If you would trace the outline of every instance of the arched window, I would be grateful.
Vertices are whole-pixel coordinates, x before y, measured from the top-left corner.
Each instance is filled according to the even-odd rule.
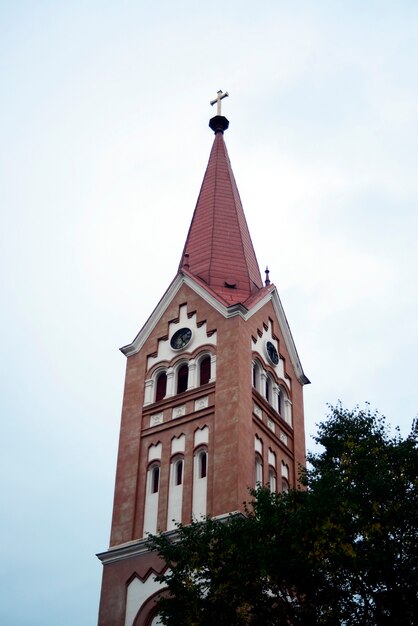
[[[289,399],[287,391],[281,386],[279,390],[278,403],[278,411],[281,417],[291,426],[292,424],[292,404],[290,399]]]
[[[208,383],[211,377],[211,358],[210,356],[206,356],[200,361],[199,368],[199,377],[200,385],[204,385]]]
[[[183,491],[184,471],[184,459],[177,456],[172,459],[170,467],[170,474],[168,498],[167,519],[167,530],[171,530],[175,528],[177,523],[181,522],[182,518]]]
[[[278,412],[281,416],[282,414],[283,400],[282,391],[279,387],[278,398]]]
[[[275,493],[277,489],[276,470],[275,472],[274,468],[270,467],[269,470],[269,488],[272,493]]]
[[[282,491],[284,492],[288,492],[289,490],[289,467],[283,460],[281,464],[282,485]]]
[[[253,366],[253,387],[258,390],[260,385],[260,367],[258,363],[254,361]]]
[[[192,510],[193,517],[198,517],[206,515],[207,511],[207,488],[208,456],[207,450],[200,448],[194,455],[193,493]]]
[[[160,467],[157,465],[153,467],[151,469],[150,492],[153,493],[151,494],[158,493],[159,489],[160,475]]]
[[[255,458],[255,483],[256,487],[262,485],[263,481],[263,466],[261,457],[257,454]]]
[[[183,459],[180,459],[176,461],[174,469],[174,484],[177,486],[182,484],[183,480]]]
[[[161,372],[158,376],[156,382],[156,393],[155,400],[156,402],[161,400],[166,396],[167,386],[167,376],[166,372]]]
[[[268,402],[271,402],[271,393],[272,387],[270,379],[268,375],[266,378],[265,385],[265,397]]]
[[[179,368],[177,372],[177,395],[186,391],[188,387],[188,379],[189,369],[187,363],[183,363]]]
[[[144,536],[148,533],[155,533],[157,530],[158,506],[160,482],[160,465],[155,463],[149,467],[147,474],[147,481],[145,501],[143,534]]]
[[[199,452],[198,457],[198,478],[206,478],[207,474],[207,450],[203,450]]]

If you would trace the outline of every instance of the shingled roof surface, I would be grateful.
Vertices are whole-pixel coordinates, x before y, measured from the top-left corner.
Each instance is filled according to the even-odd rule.
[[[209,160],[184,249],[180,270],[184,269],[204,283],[223,301],[229,305],[244,303],[251,296],[263,288],[260,272],[227,151],[222,132],[216,132]]]

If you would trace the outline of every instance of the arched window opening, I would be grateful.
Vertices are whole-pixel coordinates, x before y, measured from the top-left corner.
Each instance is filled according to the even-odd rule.
[[[256,454],[255,465],[255,483],[256,487],[262,485],[263,479],[263,467],[261,458],[257,455]]]
[[[182,364],[178,370],[177,377],[177,395],[186,391],[188,387],[188,377],[189,369],[187,364]]]
[[[289,490],[289,484],[287,480],[288,479],[282,479],[282,492],[287,493]]]
[[[151,493],[158,493],[159,489],[160,473],[160,467],[158,466],[154,466],[151,471],[151,479],[150,483],[151,489]]]
[[[158,375],[156,383],[156,396],[155,401],[159,401],[163,399],[166,395],[167,385],[167,376],[166,372],[162,372]]]
[[[207,475],[207,454],[206,450],[204,450],[199,453],[198,460],[198,477],[201,478],[205,478]]]
[[[253,387],[256,389],[260,388],[259,387],[260,374],[259,367],[257,363],[253,363]]]
[[[176,486],[181,485],[183,481],[183,459],[180,459],[176,462],[175,467],[175,473],[174,477]]]
[[[205,356],[200,362],[200,385],[204,385],[208,383],[211,377],[211,357],[209,356]]]
[[[265,396],[267,401],[270,402],[271,402],[271,382],[269,377],[266,378],[265,387]]]
[[[278,399],[278,412],[281,416],[282,414],[283,400],[282,396],[282,392],[279,388]]]
[[[194,455],[193,485],[192,508],[192,516],[195,517],[205,516],[207,513],[207,486],[208,454],[206,449],[199,448]]]
[[[275,493],[277,489],[277,485],[276,474],[275,470],[272,468],[270,468],[269,471],[269,488],[272,493]]]

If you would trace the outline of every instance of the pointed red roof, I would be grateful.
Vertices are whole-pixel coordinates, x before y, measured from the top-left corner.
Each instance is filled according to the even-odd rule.
[[[263,287],[260,272],[224,140],[222,127],[218,125],[215,132],[215,138],[204,178],[184,248],[180,269],[203,281],[218,298],[228,305],[243,303]],[[224,129],[228,124],[226,118],[219,118],[225,122]]]

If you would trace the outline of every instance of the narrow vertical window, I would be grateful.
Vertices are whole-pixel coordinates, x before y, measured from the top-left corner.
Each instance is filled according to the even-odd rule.
[[[256,486],[258,486],[262,485],[263,477],[263,469],[262,462],[261,458],[257,455],[255,461],[255,482]]]
[[[265,387],[265,396],[267,401],[270,402],[271,400],[271,383],[269,377],[266,378]]]
[[[207,475],[207,451],[203,451],[199,453],[199,473],[198,471],[199,478],[205,478]]]
[[[182,364],[178,370],[177,379],[177,395],[186,391],[188,387],[188,375],[189,369],[187,364]]]
[[[207,513],[207,486],[208,454],[206,449],[200,449],[195,453],[194,458],[193,483],[192,510],[193,517],[205,516]]]
[[[280,389],[279,388],[278,399],[278,412],[281,416],[282,414],[282,393]]]
[[[160,469],[158,465],[152,468],[151,481],[151,493],[156,493],[160,490],[159,489]]]
[[[144,512],[143,537],[148,533],[155,533],[157,529],[158,512],[160,479],[160,467],[158,464],[154,464],[149,467],[147,474],[147,482]]]
[[[276,474],[274,469],[272,468],[270,468],[269,473],[269,488],[272,493],[275,493],[277,488]]]
[[[256,362],[253,365],[253,387],[256,389],[258,389],[259,385],[259,368]]]
[[[181,459],[176,462],[175,471],[175,485],[177,486],[182,484],[183,480],[183,460]]]
[[[204,385],[208,383],[210,379],[211,375],[211,357],[209,356],[205,356],[200,362],[200,385]]]
[[[163,373],[160,373],[157,379],[156,386],[156,396],[155,400],[158,401],[162,400],[165,396],[166,395],[167,383],[167,376],[166,372],[161,372]]]

